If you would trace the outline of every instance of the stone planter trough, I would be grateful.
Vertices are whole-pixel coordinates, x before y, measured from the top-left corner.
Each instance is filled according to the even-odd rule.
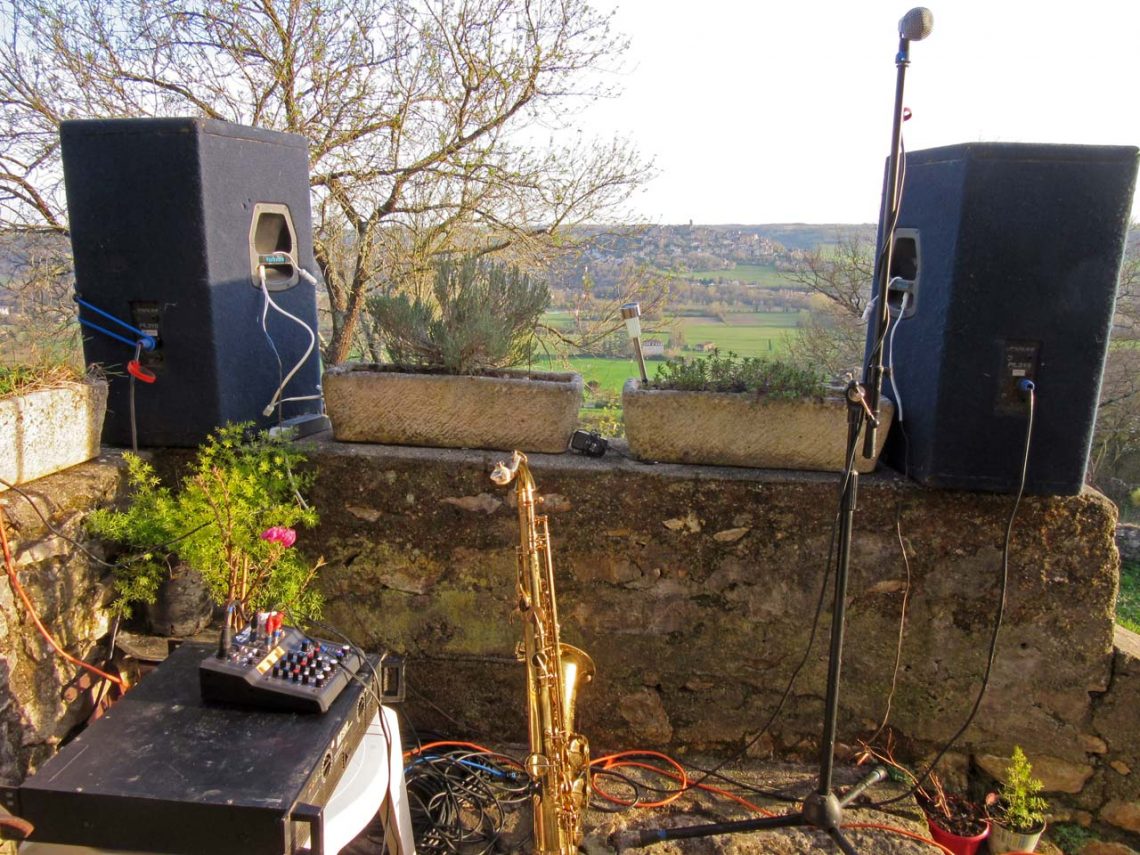
[[[622,395],[624,425],[630,449],[636,458],[649,461],[793,470],[843,471],[847,432],[847,405],[841,396],[820,400],[776,400],[750,393],[731,393],[643,389],[638,379],[627,380]],[[893,405],[884,397],[882,407],[882,427],[876,435],[875,459],[864,459],[861,453],[862,438],[856,456],[856,470],[862,473],[873,471],[893,417]]]
[[[104,379],[66,384],[0,400],[0,478],[15,486],[62,470],[94,458],[100,454],[100,439],[107,402],[108,386]],[[7,489],[0,483],[0,491]]]
[[[566,373],[500,371],[479,377],[405,372],[393,366],[370,364],[348,364],[329,369],[322,380],[327,411],[337,441],[454,448],[479,448],[550,453],[564,452],[577,425],[583,385],[581,375]]]

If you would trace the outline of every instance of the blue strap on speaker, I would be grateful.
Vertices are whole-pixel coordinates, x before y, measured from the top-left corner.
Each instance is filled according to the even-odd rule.
[[[135,340],[131,340],[120,334],[107,329],[93,322],[80,317],[78,319],[80,324],[102,333],[112,338],[131,346],[138,345],[148,351],[154,350],[156,342],[153,338],[135,327],[104,311],[82,299],[77,294],[74,298],[79,305],[88,309],[124,328],[139,337]]]

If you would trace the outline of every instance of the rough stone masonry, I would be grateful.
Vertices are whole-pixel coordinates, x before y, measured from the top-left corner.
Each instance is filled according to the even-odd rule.
[[[581,690],[577,718],[597,751],[640,748],[724,754],[742,749],[774,713],[811,636],[814,615],[830,576],[829,548],[838,500],[837,475],[641,464],[612,453],[598,460],[568,455],[531,455],[531,464],[550,522],[562,638],[585,649],[597,663],[599,677]],[[328,601],[326,620],[367,648],[399,651],[408,657],[408,716],[419,731],[525,743],[524,670],[513,655],[522,630],[514,611],[518,523],[510,491],[494,487],[487,475],[503,454],[319,442],[310,455],[319,473],[313,498],[323,522],[298,540],[304,551],[330,561],[319,580]],[[1118,575],[1114,507],[1097,493],[1024,500],[1013,528],[1006,605],[991,681],[978,715],[950,758],[961,772],[997,772],[1015,743],[1027,750],[1058,817],[1102,821],[1140,835],[1140,644],[1113,622]],[[963,723],[978,691],[999,601],[1002,545],[1013,497],[932,490],[878,473],[862,479],[854,530],[839,731],[844,755],[887,716],[911,761],[930,756]],[[11,784],[35,767],[83,713],[65,691],[76,674],[49,654],[7,585],[0,604],[0,654],[4,677],[2,767]],[[87,656],[107,630],[107,571],[49,532],[21,497],[3,496],[23,581],[70,653]],[[813,760],[818,748],[827,660],[828,594],[810,652],[783,709],[749,754]],[[122,484],[121,460],[111,455],[30,485],[42,513],[59,529],[82,540],[82,516],[114,499]]]

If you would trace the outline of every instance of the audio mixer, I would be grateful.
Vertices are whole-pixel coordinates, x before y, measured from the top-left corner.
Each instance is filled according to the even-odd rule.
[[[217,652],[203,659],[199,666],[200,691],[204,699],[232,704],[288,711],[324,713],[364,663],[360,655],[353,647],[310,637],[293,627],[258,626],[256,622],[239,632],[228,644],[223,641]]]

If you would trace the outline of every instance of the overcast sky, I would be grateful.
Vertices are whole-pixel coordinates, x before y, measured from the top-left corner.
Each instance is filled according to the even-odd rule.
[[[622,98],[593,107],[580,119],[583,132],[627,136],[656,161],[660,174],[634,201],[634,211],[647,221],[664,223],[875,222],[878,216],[883,164],[889,151],[899,20],[912,6],[901,0],[699,0],[597,0],[599,9],[616,8],[616,25],[631,38]],[[1017,0],[932,0],[933,33],[912,46],[904,99],[914,116],[904,127],[908,150],[975,141],[1140,145],[1140,0],[1087,0],[1058,4]]]

